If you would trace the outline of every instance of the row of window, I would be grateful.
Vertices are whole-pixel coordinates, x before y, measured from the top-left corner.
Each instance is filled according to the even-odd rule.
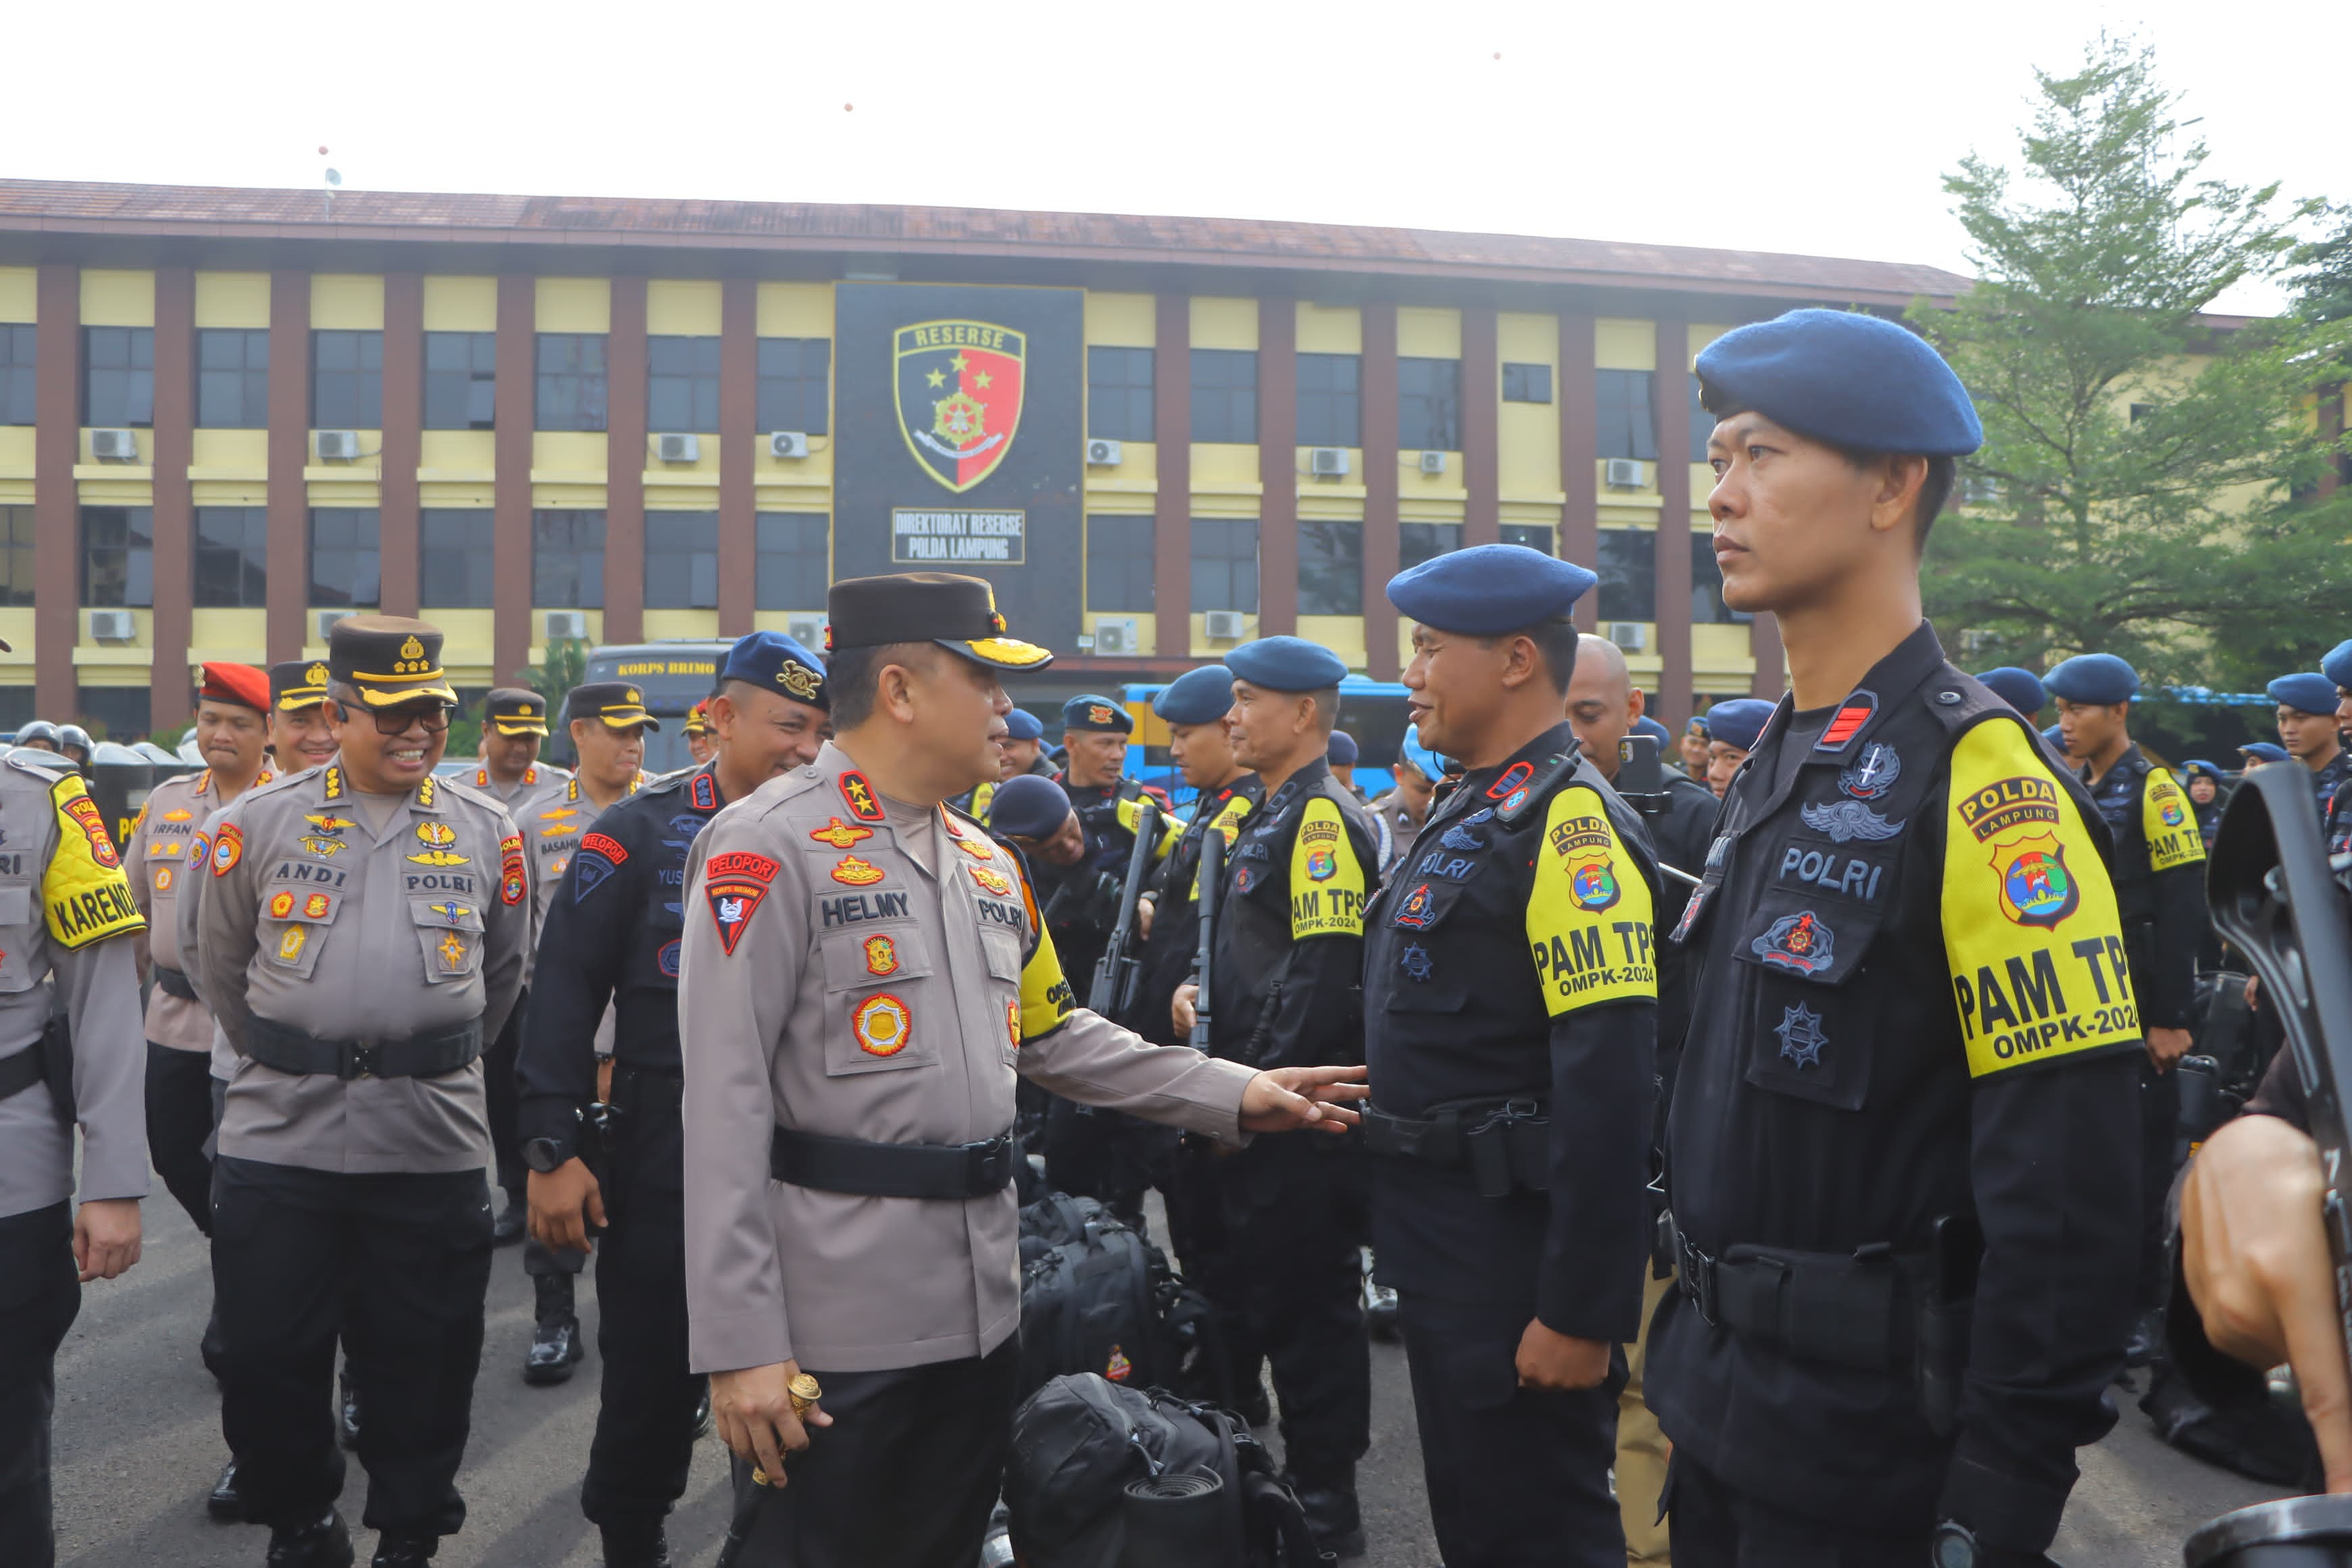
[[[1191,437],[1194,442],[1255,444],[1258,438],[1257,353],[1254,351],[1191,349]],[[1295,443],[1299,446],[1362,447],[1360,355],[1301,353],[1296,356]],[[1088,350],[1087,433],[1090,437],[1148,442],[1155,438],[1154,349],[1096,347]],[[1460,361],[1400,355],[1396,446],[1401,449],[1454,451],[1462,449]],[[1595,377],[1597,457],[1657,460],[1651,372],[1598,369]],[[1509,362],[1502,365],[1502,401],[1549,405],[1553,401],[1551,365]],[[1690,462],[1703,461],[1714,421],[1699,407],[1696,377],[1689,377]]]
[[[267,428],[268,422],[268,331],[201,328],[195,331],[194,424],[201,428]],[[97,427],[152,426],[154,405],[153,330],[149,328],[83,327],[80,423]],[[383,419],[383,332],[321,329],[310,332],[310,427],[377,430]],[[431,430],[492,429],[495,422],[496,355],[494,332],[425,332],[421,427]],[[605,334],[538,333],[534,347],[534,428],[553,431],[603,431],[608,423]],[[758,341],[756,418],[759,429],[828,433],[830,340],[763,338]],[[663,335],[648,338],[648,429],[709,432],[719,428],[719,339]],[[35,327],[0,323],[0,425],[35,424]]]
[[[79,602],[89,606],[152,607],[154,593],[152,509],[85,505],[80,510]],[[265,508],[195,508],[192,602],[204,608],[260,608],[266,605],[267,517]],[[489,608],[494,603],[492,512],[479,509],[425,509],[419,521],[420,601],[434,608]],[[381,604],[382,559],[378,514],[373,508],[317,508],[309,516],[307,604],[366,609]],[[643,566],[644,603],[647,608],[717,608],[719,552],[716,512],[647,512]],[[541,510],[532,518],[532,604],[543,606],[602,608],[604,603],[605,517],[601,510]],[[828,519],[822,513],[762,512],[755,519],[755,607],[800,610],[823,604],[829,577]],[[0,506],[0,605],[33,603],[33,508]]]
[[[1087,520],[1087,607],[1097,613],[1151,613],[1154,601],[1154,520],[1149,516],[1098,516]],[[1194,518],[1191,524],[1191,609],[1258,612],[1258,522],[1255,520]],[[1360,522],[1308,519],[1298,523],[1298,614],[1356,617],[1363,613],[1363,546]],[[1655,534],[1649,530],[1604,530],[1600,535],[1598,614],[1602,620],[1650,621],[1655,618]],[[1739,618],[1725,605],[1710,535],[1691,535],[1692,617],[1694,624],[1728,624]],[[1399,565],[1402,570],[1461,547],[1461,523],[1403,522],[1399,527]],[[1504,525],[1501,541],[1553,553],[1555,531],[1547,526]]]
[[[609,416],[606,335],[539,332],[535,340],[534,426],[544,431],[603,431]],[[204,329],[196,331],[196,426],[209,429],[268,426],[268,331]],[[382,427],[382,332],[318,329],[311,333],[310,427],[371,429]],[[495,335],[488,332],[425,332],[422,410],[424,429],[490,429],[495,416]],[[90,327],[84,329],[83,425],[107,427],[152,426],[153,410],[152,329]],[[719,338],[660,335],[648,338],[647,428],[656,431],[716,431],[719,423]],[[758,342],[756,427],[828,434],[830,340],[761,338]],[[1255,444],[1258,431],[1257,354],[1253,351],[1190,350],[1192,440]],[[1155,439],[1154,349],[1098,346],[1088,350],[1087,434],[1139,442]],[[1360,356],[1303,353],[1297,355],[1296,442],[1303,446],[1362,447]],[[1400,356],[1397,447],[1451,451],[1462,449],[1459,360]],[[1651,372],[1595,371],[1597,456],[1656,461]],[[0,425],[34,423],[33,326],[0,324]],[[1551,366],[1512,362],[1501,366],[1506,402],[1551,403]],[[1698,406],[1696,377],[1690,379],[1690,461],[1703,461],[1712,421]]]

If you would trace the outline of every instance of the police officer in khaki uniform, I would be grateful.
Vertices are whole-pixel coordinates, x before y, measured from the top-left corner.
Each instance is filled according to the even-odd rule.
[[[1008,637],[983,580],[922,573],[840,583],[831,589],[830,699],[839,738],[816,759],[724,810],[698,837],[689,868],[680,1007],[685,1083],[687,1270],[692,1365],[710,1373],[719,1426],[737,1456],[739,1496],[756,1492],[751,1464],[786,1487],[761,1491],[745,1532],[741,1563],[961,1568],[973,1562],[1001,1479],[1017,1362],[1019,1276],[1011,1140],[1015,1075],[1234,1142],[1248,1130],[1353,1121],[1353,1114],[1302,1097],[1356,1098],[1355,1068],[1257,1073],[1181,1047],[1156,1047],[1075,1005],[1012,853],[942,803],[992,773],[1005,699],[997,672],[1041,668],[1051,655]],[[804,1368],[822,1383],[824,1403],[796,1416],[788,1389]]]
[[[523,964],[526,992],[535,974],[537,935],[544,927],[559,886],[578,848],[604,812],[651,782],[641,767],[645,733],[660,724],[644,707],[642,689],[631,682],[584,682],[567,694],[564,711],[579,769],[557,786],[541,789],[513,814],[526,846],[533,915],[531,942]],[[527,1384],[548,1386],[568,1381],[585,1352],[577,1318],[575,1280],[589,1257],[587,1251],[549,1247],[534,1236],[525,1242],[524,1267],[535,1288],[534,1326],[521,1373]],[[614,1017],[608,1008],[597,1031],[593,1047],[600,1058],[610,1058],[614,1047]]]
[[[146,1114],[152,1166],[202,1233],[210,1236],[213,1138],[219,1098],[213,1067],[217,1035],[212,1016],[197,997],[183,952],[179,904],[205,868],[191,864],[191,849],[210,816],[274,775],[266,760],[271,696],[268,675],[248,664],[207,663],[203,666],[194,728],[208,766],[199,774],[176,776],[155,785],[135,825],[125,854],[131,887],[150,930],[138,941],[142,967],[152,980],[146,1008],[147,1064]],[[232,1458],[208,1496],[207,1507],[215,1518],[236,1519],[241,1510]],[[201,1351],[208,1369],[218,1363],[217,1317],[208,1322]]]
[[[104,822],[79,777],[0,763],[0,1563],[47,1568],[54,1563],[49,1450],[57,1349],[78,1312],[80,1283],[119,1276],[141,1256],[140,1200],[149,1189],[142,1096],[141,1025],[132,938],[143,922]],[[74,1126],[82,1131],[79,1209],[75,1209]],[[44,1036],[55,1008],[71,1037]]]
[[[332,763],[251,791],[214,819],[195,944],[196,986],[240,1057],[226,1097],[214,1187],[214,1274],[224,1340],[224,1428],[239,1463],[245,1517],[270,1526],[272,1568],[339,1568],[353,1559],[336,1502],[343,1477],[326,1397],[338,1335],[368,1411],[358,1450],[371,1479],[364,1522],[379,1531],[376,1568],[422,1565],[465,1516],[453,1479],[463,1451],[482,1335],[492,1218],[484,1172],[489,1151],[480,1057],[517,996],[530,918],[522,845],[503,808],[466,784],[433,776],[457,700],[439,664],[441,633],[423,621],[366,615],[340,621],[330,636],[328,713],[340,744]]]
[[[270,701],[268,716],[268,747],[273,762],[273,771],[282,776],[332,761],[336,749],[334,735],[326,713],[328,667],[324,660],[307,659],[279,662],[269,667]]]
[[[539,762],[539,752],[548,734],[546,700],[535,690],[518,688],[492,689],[485,700],[479,763],[470,778],[474,786],[496,798],[526,834],[541,799],[562,792],[572,778],[569,771]],[[525,1174],[519,1146],[514,1066],[529,997],[531,958],[526,957],[525,987],[499,1037],[484,1058],[496,1175],[505,1199],[494,1229],[494,1244],[502,1247],[523,1239],[526,1219]],[[536,929],[529,952],[536,957]]]

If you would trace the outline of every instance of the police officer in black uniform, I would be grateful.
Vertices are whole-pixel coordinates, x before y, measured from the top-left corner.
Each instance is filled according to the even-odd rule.
[[[2337,644],[2322,661],[2322,674],[2335,686],[2338,700],[2336,713],[2339,727],[2352,723],[2352,639]],[[2352,778],[2337,785],[2328,807],[2323,826],[2330,855],[2352,851]],[[2205,809],[2200,808],[2200,827],[2207,818]],[[2204,829],[2210,847],[2212,829]],[[2218,801],[2212,815],[2219,817]]]
[[[762,630],[738,640],[726,658],[709,710],[717,744],[712,761],[646,787],[608,810],[575,847],[546,919],[518,1068],[532,1235],[550,1247],[585,1252],[589,1226],[605,1226],[596,1257],[603,1396],[582,1496],[583,1512],[601,1528],[607,1568],[663,1568],[669,1563],[662,1522],[687,1484],[702,1381],[688,1369],[677,1002],[687,855],[699,830],[728,801],[743,798],[770,778],[814,760],[829,731],[822,662],[791,637]],[[617,1005],[613,1081],[600,1161],[587,1163],[598,1067],[592,1043],[609,1000]]]
[[[1869,315],[1806,310],[1725,334],[1697,357],[1717,483],[1709,499],[1727,604],[1777,613],[1793,686],[1728,791],[1703,882],[1675,934],[1701,962],[1669,1124],[1666,1173],[1682,1269],[1653,1327],[1646,1393],[1675,1449],[1668,1489],[1676,1568],[1774,1563],[1997,1568],[2042,1563],[2076,1474],[2073,1449],[2101,1437],[2116,1418],[2105,1398],[2130,1327],[2138,1229],[2137,1082],[2141,1034],[2097,810],[2010,705],[1947,661],[1918,605],[1918,554],[1962,455],[1982,439],[1968,395],[1932,348],[1897,325]]]
[[[2078,775],[2107,825],[2114,846],[2112,871],[2147,1051],[2141,1079],[2143,1188],[2138,1319],[2126,1353],[2129,1365],[2145,1364],[2161,1343],[2163,1308],[2171,1282],[2164,1218],[2180,1111],[2179,1084],[2170,1069],[2190,1050],[2198,944],[2209,927],[2203,887],[2205,848],[2186,795],[2167,771],[2152,765],[2127,733],[2128,710],[2139,687],[2136,671],[2116,656],[2094,653],[2069,658],[2053,668],[2042,684],[2057,699],[2067,754],[2081,761]]]
[[[1397,1288],[1433,1523],[1444,1559],[1456,1568],[1571,1563],[1616,1568],[1627,1550],[1609,1484],[1623,1342],[1636,1336],[1650,1228],[1646,1198],[1656,1005],[1656,873],[1639,819],[1583,756],[1562,710],[1579,648],[1570,607],[1597,580],[1591,572],[1519,546],[1485,545],[1437,557],[1391,580],[1390,600],[1416,624],[1405,685],[1420,735],[1467,771],[1437,805],[1369,914],[1364,995],[1372,1104],[1365,1109],[1365,1145],[1374,1158],[1375,1254],[1382,1279]]]
[[[2276,706],[2276,725],[2281,745],[2294,761],[2310,771],[2316,806],[2324,817],[2337,789],[2352,775],[2352,752],[2344,747],[2339,729],[2337,687],[2327,675],[2316,672],[2295,672],[2272,679],[2264,689]]]
[[[1126,750],[1134,727],[1134,718],[1121,703],[1101,695],[1083,695],[1071,699],[1063,709],[1065,766],[1057,777],[1068,793],[1086,836],[1087,860],[1101,869],[1121,876],[1134,838],[1139,802],[1150,791],[1123,773]]]
[[[2003,666],[1982,672],[1975,678],[2015,709],[2031,722],[2038,723],[2038,716],[2049,700],[2049,691],[2041,679],[2032,672],[2015,666]]]
[[[1210,1048],[1213,1055],[1256,1068],[1343,1065],[1360,1049],[1364,903],[1376,882],[1377,842],[1367,813],[1330,772],[1326,756],[1345,666],[1325,647],[1290,636],[1242,644],[1226,657],[1234,693],[1229,719],[1236,762],[1259,773],[1265,802],[1245,820],[1226,865],[1213,955]],[[1288,1468],[1320,1547],[1348,1557],[1365,1550],[1353,1468],[1369,1446],[1370,1358],[1360,1306],[1363,1174],[1354,1149],[1288,1150],[1271,1139],[1213,1163],[1237,1300],[1219,1304],[1241,1317],[1247,1340],[1270,1359]],[[1171,1014],[1179,1030],[1192,1029],[1194,986],[1180,988]]]

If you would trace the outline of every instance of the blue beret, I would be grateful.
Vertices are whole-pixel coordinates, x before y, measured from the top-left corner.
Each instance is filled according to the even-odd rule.
[[[1350,769],[1357,765],[1360,755],[1360,747],[1354,737],[1345,731],[1335,729],[1330,734],[1327,747],[1327,761],[1333,769]]]
[[[2352,690],[2352,638],[2335,647],[2320,662],[2321,670],[2336,686]]]
[[[997,785],[990,803],[989,826],[997,833],[1036,839],[1048,838],[1060,830],[1073,810],[1070,798],[1060,783],[1038,774],[1020,774]]]
[[[2288,760],[2288,754],[2283,747],[2273,742],[2255,742],[2241,747],[2241,752],[2247,756],[2269,763],[2281,763]]]
[[[1009,739],[1015,742],[1039,741],[1044,735],[1044,726],[1041,721],[1024,710],[1014,708],[1006,716]]]
[[[2140,687],[2137,674],[2127,663],[2113,654],[2095,653],[2075,656],[2061,662],[2042,678],[2041,683],[2049,695],[2073,702],[2095,705],[2112,705],[2131,701]]]
[[[1061,714],[1065,731],[1130,733],[1134,726],[1133,717],[1119,701],[1108,697],[1094,694],[1082,694],[1067,700]]]
[[[2201,775],[2219,781],[2223,778],[2223,770],[2211,762],[2202,759],[2189,759],[2182,765],[2182,773],[2185,780],[2195,776]]]
[[[1444,757],[1422,743],[1416,725],[1409,725],[1404,734],[1400,750],[1401,759],[1409,763],[1433,784],[1444,776],[1446,764]]]
[[[2037,713],[2048,702],[2048,693],[2041,679],[2020,667],[1999,667],[1979,674],[1976,679],[2021,713],[2030,717]]]
[[[1657,721],[1645,714],[1634,721],[1629,732],[1652,737],[1659,742],[1662,752],[1671,746],[1673,740],[1671,733]]]
[[[1320,645],[1290,635],[1264,637],[1235,647],[1223,660],[1234,678],[1268,689],[1286,692],[1317,691],[1338,686],[1348,671],[1339,658]]]
[[[747,634],[732,645],[719,673],[720,681],[738,680],[772,690],[798,701],[829,710],[829,696],[824,681],[824,665],[818,657],[791,637],[769,629]]]
[[[2067,752],[2062,726],[2054,724],[2041,731],[2042,737],[2048,745],[2063,755]]]
[[[2323,674],[2298,672],[2280,677],[2269,682],[2265,689],[2270,697],[2280,705],[2315,714],[2334,714],[2337,706],[2336,684]]]
[[[1568,613],[1576,601],[1598,582],[1593,572],[1521,545],[1484,544],[1439,554],[1392,577],[1387,586],[1387,597],[1401,614],[1431,627],[1473,636],[1494,636],[1516,631]]]
[[[1170,725],[1193,725],[1213,722],[1231,710],[1233,672],[1221,663],[1190,670],[1165,687],[1152,701],[1153,712]]]
[[[1982,445],[1982,428],[1966,389],[1943,358],[1923,339],[1895,322],[1864,313],[1806,308],[1733,330],[1714,341],[1696,360],[1705,407],[1720,415],[1751,409],[1794,431],[1842,447],[1879,453],[1958,457]]]
[[[1775,703],[1759,699],[1747,698],[1717,702],[1706,711],[1710,741],[1722,742],[1743,751],[1752,750],[1776,707]]]

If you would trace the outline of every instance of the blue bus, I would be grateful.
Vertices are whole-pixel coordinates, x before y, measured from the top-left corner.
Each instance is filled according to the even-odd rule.
[[[1352,673],[1341,680],[1339,726],[1357,740],[1360,752],[1353,781],[1370,797],[1394,787],[1393,769],[1407,726],[1406,689],[1400,683],[1376,681]],[[1150,703],[1166,685],[1132,683],[1118,688],[1119,699],[1135,719],[1137,726],[1126,756],[1125,775],[1166,793],[1171,801],[1181,806],[1194,793],[1169,760],[1169,728],[1151,710]]]

